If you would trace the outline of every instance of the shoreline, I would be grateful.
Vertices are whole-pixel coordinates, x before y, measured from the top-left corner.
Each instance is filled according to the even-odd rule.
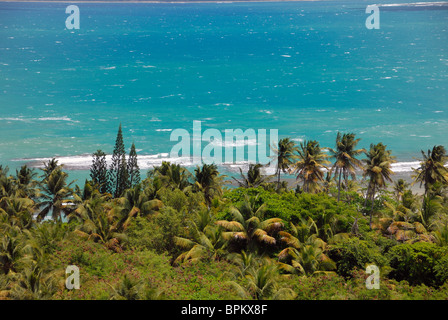
[[[424,194],[424,188],[420,187],[419,183],[412,185],[413,177],[412,179],[413,172],[400,172],[395,174],[392,178],[393,182],[387,184],[387,190],[393,191],[393,183],[399,179],[402,179],[409,183],[409,189],[415,194],[420,196]],[[285,181],[288,183],[288,187],[294,189],[297,184],[297,180],[293,177],[286,177],[282,176],[280,181]],[[238,187],[237,183],[231,178],[225,181],[225,185],[234,187]],[[362,181],[358,179],[355,181],[359,182]],[[270,182],[275,182],[275,179]]]
[[[64,165],[64,169],[69,172],[69,174],[77,178],[84,177],[81,180],[77,179],[74,180],[82,181],[88,174],[91,162],[91,154],[87,154],[80,157],[83,160],[87,160],[82,158],[88,157],[88,162],[82,161],[82,166],[70,164],[64,161],[60,161],[60,164]],[[388,184],[388,190],[391,190],[395,181],[402,179],[409,183],[409,187],[414,194],[422,195],[424,192],[424,187],[420,188],[420,184],[411,185],[413,180],[412,176],[415,172],[408,170],[404,171],[397,171],[392,177],[393,182]],[[227,176],[224,183],[227,187],[236,187],[237,184],[231,177],[239,178],[239,170],[235,167],[221,164],[220,173]],[[40,158],[38,162],[35,158],[33,159],[15,159],[14,162],[17,161],[19,166],[24,164],[31,168],[40,169],[43,167],[43,161],[52,159],[50,158]],[[144,167],[143,163],[139,163],[140,169],[141,172],[145,172],[155,166],[160,165],[162,160],[169,161],[169,159],[155,158],[151,156],[151,160],[158,160],[157,163],[153,163]],[[281,181],[287,181],[289,188],[295,188],[297,184],[297,181],[295,177],[291,175],[286,175],[282,174]],[[187,164],[175,161],[173,162],[185,167],[190,170],[195,166],[192,164]],[[141,157],[138,162],[145,162]],[[245,175],[247,168],[242,168]],[[58,160],[62,159],[59,157],[52,157]],[[360,182],[359,175],[356,181]],[[247,164],[241,164],[243,167]],[[270,175],[267,171],[265,174]]]
[[[43,163],[53,158],[57,159],[60,164],[64,165],[64,169],[80,176],[89,171],[91,163],[91,154],[85,154],[69,157],[57,156],[46,158],[13,159],[18,165],[25,164],[31,168],[38,169],[43,167]],[[158,154],[154,155],[139,155],[138,161],[141,173],[149,170],[155,166],[160,166],[163,161],[166,161],[178,164],[191,170],[195,167],[194,161],[191,159],[185,163],[186,160],[181,158],[173,160],[166,156],[169,154]],[[415,173],[410,168],[417,168],[419,162],[416,158],[413,162],[405,161],[397,162],[399,172],[395,170],[392,178],[393,182],[388,184],[389,191],[395,182],[399,179],[404,179],[407,183],[411,184],[413,180],[411,176]],[[246,173],[248,163],[244,163],[232,164],[224,163],[218,165],[221,174],[227,175],[228,179],[225,179],[225,184],[231,187],[237,186],[236,182],[231,177],[233,176],[238,179],[239,175],[239,168],[243,169],[243,173]],[[294,176],[282,174],[281,181],[287,181],[290,188],[296,188],[297,182]],[[420,187],[418,183],[409,187],[414,193],[420,195],[424,193],[424,189]],[[109,165],[111,155],[108,155],[107,162]],[[357,173],[359,183],[361,173]],[[265,172],[266,175],[272,174],[272,172]]]

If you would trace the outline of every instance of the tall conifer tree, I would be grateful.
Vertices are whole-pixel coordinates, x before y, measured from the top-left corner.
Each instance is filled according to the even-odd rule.
[[[121,123],[118,130],[115,146],[112,155],[112,161],[109,172],[109,178],[111,186],[111,192],[115,198],[122,196],[123,192],[128,186],[128,177],[129,177],[127,169],[126,160],[125,148],[123,140],[122,130]]]
[[[106,154],[101,150],[97,150],[93,155],[92,164],[90,168],[90,176],[92,180],[93,184],[97,186],[99,191],[102,193],[110,192],[110,188],[108,176],[106,157]]]
[[[134,142],[132,144],[128,161],[128,165],[129,183],[129,187],[133,187],[134,186],[140,182],[140,175],[138,163],[137,159],[137,155]]]

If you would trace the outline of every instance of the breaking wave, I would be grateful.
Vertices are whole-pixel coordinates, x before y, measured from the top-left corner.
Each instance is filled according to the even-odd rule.
[[[162,164],[165,161],[181,165],[187,167],[194,167],[199,163],[198,159],[191,157],[170,157],[169,153],[159,153],[152,155],[138,155],[138,164],[141,170],[151,169]],[[92,154],[83,154],[85,155],[71,156],[58,156],[54,158],[68,170],[89,170],[92,163]],[[392,170],[396,173],[409,173],[420,166],[418,161],[409,161],[407,162],[399,162],[392,164]],[[246,173],[250,163],[249,161],[241,161],[239,162],[225,162],[218,165],[220,167],[224,168],[225,171],[238,172],[240,167]],[[52,158],[40,158],[14,159],[14,161],[24,162],[29,166],[35,168],[43,168],[45,162],[52,159]],[[265,174],[275,174],[275,169],[270,167],[264,168]],[[106,161],[109,166],[111,163],[112,155],[106,155]]]

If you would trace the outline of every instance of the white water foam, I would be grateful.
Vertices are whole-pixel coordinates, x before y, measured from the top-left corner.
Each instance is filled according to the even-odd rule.
[[[0,121],[21,121],[25,122],[38,121],[63,121],[74,122],[78,123],[80,121],[74,120],[66,116],[61,116],[63,117],[46,117],[34,118],[14,117],[8,117],[0,118]]]
[[[198,159],[191,157],[176,157],[170,158],[168,153],[159,153],[152,155],[138,155],[138,164],[141,170],[151,169],[162,164],[165,161],[187,167],[194,167],[199,163]],[[91,154],[83,154],[85,155],[71,156],[59,156],[54,158],[68,170],[89,170],[93,159]],[[396,173],[406,173],[413,172],[413,169],[417,169],[420,165],[420,161],[409,161],[407,162],[400,162],[392,164],[392,170]],[[235,162],[223,163],[219,165],[229,171],[234,172],[239,172],[239,167],[245,172],[247,171],[250,163],[249,161],[242,161],[240,162]],[[43,168],[45,162],[51,160],[51,158],[31,158],[29,159],[15,159],[12,161],[17,161],[26,162],[28,166],[35,168]],[[263,169],[265,174],[275,174],[275,168],[268,167]],[[112,155],[106,155],[106,162],[110,166]]]
[[[414,161],[410,162],[400,162],[394,163],[390,166],[392,166],[392,170],[396,173],[409,172],[413,172],[413,169],[417,169],[420,165],[420,162],[418,161]]]
[[[445,2],[422,2],[406,3],[402,3],[382,4],[376,4],[376,6],[383,7],[431,7],[444,6],[448,6],[448,2],[444,1]]]
[[[229,147],[243,147],[247,145],[248,146],[252,145],[253,146],[258,145],[257,139],[248,139],[240,140],[228,141],[224,140],[224,141],[218,139],[211,141],[211,144],[215,146],[228,148]]]
[[[192,159],[186,157],[170,158],[168,153],[161,153],[153,155],[138,155],[138,164],[141,169],[150,169],[156,166],[160,166],[164,160],[169,162],[188,166],[192,164]],[[58,156],[54,157],[60,165],[64,165],[64,168],[68,170],[89,170],[92,163],[93,158],[91,154],[83,154],[85,155],[71,156]],[[27,165],[34,168],[43,168],[46,162],[53,158],[30,158],[28,159],[14,159],[13,161],[27,162]],[[112,155],[106,155],[106,160],[108,167],[112,162]]]

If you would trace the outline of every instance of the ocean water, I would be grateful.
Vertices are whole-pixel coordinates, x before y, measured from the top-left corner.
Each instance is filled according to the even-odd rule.
[[[361,139],[360,147],[368,148],[371,143],[383,142],[391,149],[399,162],[394,167],[397,172],[410,171],[421,151],[438,144],[448,146],[448,6],[430,5],[420,7],[398,6],[380,6],[380,30],[370,30],[365,27],[367,1],[320,1],[314,2],[213,3],[144,4],[80,3],[80,30],[70,30],[65,27],[67,3],[24,3],[0,2],[0,163],[14,169],[25,163],[38,167],[46,159],[56,156],[79,181],[87,177],[92,153],[99,149],[111,154],[118,127],[121,122],[127,149],[134,142],[138,151],[140,167],[145,170],[165,159],[176,142],[170,141],[172,130],[183,128],[192,133],[193,121],[202,121],[202,129],[277,129],[279,137],[290,137],[297,142],[315,138],[323,146],[333,147],[337,132],[353,132]],[[235,170],[234,165],[223,170]],[[380,4],[395,3],[381,0]]]

